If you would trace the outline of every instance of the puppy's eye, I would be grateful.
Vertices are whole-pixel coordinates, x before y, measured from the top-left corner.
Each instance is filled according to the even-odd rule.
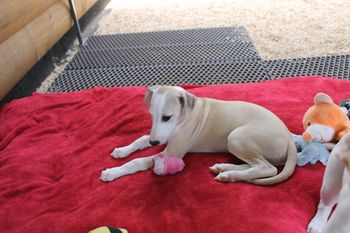
[[[309,126],[312,124],[309,122],[308,125]]]
[[[164,115],[162,117],[162,121],[165,122],[166,122],[170,120],[172,116],[168,116]]]

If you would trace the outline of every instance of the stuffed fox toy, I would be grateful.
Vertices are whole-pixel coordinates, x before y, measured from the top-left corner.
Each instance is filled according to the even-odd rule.
[[[346,133],[350,132],[350,120],[346,114],[338,105],[334,104],[333,100],[327,95],[323,93],[318,93],[314,98],[314,105],[308,109],[304,116],[303,121],[303,125],[305,130],[302,136],[307,141],[330,142],[336,142],[340,140]]]

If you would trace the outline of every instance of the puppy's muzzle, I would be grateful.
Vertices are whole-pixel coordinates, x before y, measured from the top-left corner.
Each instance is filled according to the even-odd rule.
[[[152,146],[155,146],[160,144],[160,141],[157,140],[153,141],[151,140],[149,141]]]

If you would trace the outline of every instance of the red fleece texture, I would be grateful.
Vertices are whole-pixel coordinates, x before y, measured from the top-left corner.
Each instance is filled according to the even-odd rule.
[[[239,232],[269,233],[274,232],[289,233],[304,232],[309,221],[316,211],[324,168],[321,164],[296,168],[294,175],[286,182],[270,187],[262,187],[242,182],[225,184],[216,182],[208,167],[216,163],[229,162],[239,162],[232,155],[223,153],[211,154],[200,153],[187,155],[184,160],[186,165],[185,169],[176,175],[159,177],[150,170],[121,178],[111,183],[104,183],[99,180],[101,170],[111,167],[119,166],[132,159],[158,153],[162,148],[156,147],[137,152],[125,159],[117,160],[110,156],[111,151],[116,147],[124,146],[141,136],[150,132],[151,120],[147,109],[142,103],[146,87],[126,87],[124,88],[97,88],[85,91],[71,93],[38,95],[14,101],[2,107],[0,117],[0,232],[86,232],[102,225],[127,228],[130,233],[139,232],[177,232],[186,233]],[[284,79],[259,83],[205,86],[187,86],[188,91],[200,97],[211,97],[226,100],[239,100],[252,102],[263,106],[277,114],[293,133],[302,134],[302,116],[313,103],[313,97],[318,92],[324,92],[330,95],[336,103],[346,98],[350,98],[350,82],[334,79],[318,77],[305,77]]]

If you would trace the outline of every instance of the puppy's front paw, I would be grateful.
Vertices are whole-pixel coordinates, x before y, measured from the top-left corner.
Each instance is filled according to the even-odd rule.
[[[112,169],[106,169],[101,172],[100,180],[105,182],[109,182],[114,180],[118,178],[119,177],[118,173],[115,169],[111,168]]]
[[[326,223],[326,221],[322,221],[322,220],[316,217],[312,219],[307,228],[307,232],[310,233],[321,233]]]
[[[115,158],[123,158],[127,157],[131,153],[128,147],[126,146],[127,147],[115,148],[111,154],[112,157]]]

